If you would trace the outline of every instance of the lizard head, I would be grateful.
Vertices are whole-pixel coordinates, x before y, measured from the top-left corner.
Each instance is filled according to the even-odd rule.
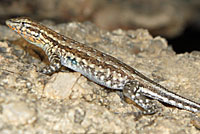
[[[14,18],[7,20],[6,19],[6,23],[8,26],[10,28],[19,34],[26,40],[31,43],[37,46],[42,48],[45,43],[44,42],[41,37],[41,33],[40,29],[41,30],[43,26],[37,22],[34,21],[29,18],[25,17],[20,17],[18,18]]]

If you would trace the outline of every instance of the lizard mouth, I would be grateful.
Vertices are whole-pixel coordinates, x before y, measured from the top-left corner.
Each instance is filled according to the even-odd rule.
[[[15,31],[16,31],[16,28],[10,24],[13,23],[9,20],[5,20],[7,21],[5,22],[7,26]]]

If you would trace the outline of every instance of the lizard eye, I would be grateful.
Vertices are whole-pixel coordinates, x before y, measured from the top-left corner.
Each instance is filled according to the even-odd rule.
[[[25,25],[25,22],[22,22],[22,25]]]

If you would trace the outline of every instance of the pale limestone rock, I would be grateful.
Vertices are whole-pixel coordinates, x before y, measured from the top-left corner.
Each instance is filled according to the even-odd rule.
[[[84,90],[79,84],[79,82],[78,82],[81,77],[81,74],[76,72],[72,73],[66,73],[61,72],[53,74],[52,78],[49,80],[44,89],[44,95],[49,98],[54,99],[65,99],[76,98],[80,98],[82,95],[84,91]],[[85,78],[85,80],[83,82],[87,80]]]
[[[3,118],[5,122],[9,122],[9,123],[17,126],[18,125],[23,125],[29,123],[27,124],[33,123],[36,119],[36,114],[35,109],[28,107],[28,105],[26,103],[18,101],[19,102],[11,102],[7,104],[4,104],[3,107],[2,113],[4,118]]]

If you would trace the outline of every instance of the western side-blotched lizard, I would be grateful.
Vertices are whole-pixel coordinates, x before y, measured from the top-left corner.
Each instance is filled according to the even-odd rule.
[[[157,107],[152,99],[167,103],[176,107],[194,112],[200,112],[200,104],[180,96],[167,90],[166,88],[151,80],[133,68],[117,59],[113,57],[81,43],[60,34],[50,29],[39,23],[28,18],[14,18],[6,21],[6,24],[20,35],[29,42],[43,49],[47,56],[50,62],[50,66],[45,67],[42,72],[46,74],[51,74],[56,71],[60,70],[61,66],[65,66],[75,71],[79,72],[85,76],[89,79],[99,84],[112,89],[122,90],[124,95],[125,96],[135,102],[139,106],[143,109],[143,114],[153,114],[157,111]]]

